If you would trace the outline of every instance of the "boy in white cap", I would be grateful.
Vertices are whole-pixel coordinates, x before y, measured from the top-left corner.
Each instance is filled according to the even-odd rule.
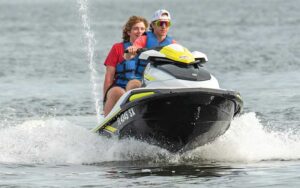
[[[167,35],[170,27],[171,25],[171,17],[170,13],[166,10],[165,9],[161,9],[156,11],[153,15],[151,19],[150,30],[152,31],[147,32],[143,35],[136,39],[136,41],[132,44],[134,45],[127,48],[130,55],[135,55],[138,48],[151,48],[161,46],[165,46],[176,42],[173,38]],[[129,56],[127,56],[128,60]]]

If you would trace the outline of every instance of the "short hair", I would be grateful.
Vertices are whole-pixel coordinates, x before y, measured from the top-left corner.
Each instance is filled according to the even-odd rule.
[[[138,16],[131,16],[123,27],[123,37],[122,37],[124,42],[129,42],[130,40],[130,36],[128,34],[129,30],[130,32],[132,28],[136,23],[142,22],[144,23],[146,30],[148,27],[148,22],[145,18]]]

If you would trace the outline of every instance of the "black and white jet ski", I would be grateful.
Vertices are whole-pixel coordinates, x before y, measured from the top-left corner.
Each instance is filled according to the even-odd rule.
[[[200,52],[196,51],[192,53],[182,46],[178,44],[172,44],[167,46],[142,52],[139,57],[139,61],[147,61],[149,62],[144,72],[143,87],[126,92],[118,101],[112,110],[93,131],[103,135],[121,138],[126,138],[130,137],[150,143],[174,152],[190,150],[208,143],[214,140],[219,136],[225,133],[234,117],[242,112],[243,103],[239,93],[234,91],[221,89],[216,78],[203,68],[203,64],[208,61],[206,55]]]

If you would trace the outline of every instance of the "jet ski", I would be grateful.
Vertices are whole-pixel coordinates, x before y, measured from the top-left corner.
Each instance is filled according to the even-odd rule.
[[[144,72],[143,87],[126,92],[118,101],[110,113],[91,131],[110,137],[116,137],[120,139],[127,138],[134,138],[155,145],[173,152],[182,152],[193,149],[211,142],[226,132],[233,118],[241,113],[243,106],[242,98],[238,92],[220,88],[217,79],[205,69],[203,65],[208,61],[207,57],[204,53],[197,51],[191,52],[186,48],[178,44],[172,44],[167,46],[154,49],[145,50],[139,54],[138,61],[145,61],[148,63]]]

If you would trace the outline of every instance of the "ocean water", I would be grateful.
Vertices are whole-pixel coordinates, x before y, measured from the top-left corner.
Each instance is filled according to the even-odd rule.
[[[277,187],[300,187],[300,78],[299,74],[300,66],[300,2],[296,0],[254,0],[250,1],[236,0],[207,0],[165,1],[111,0],[107,1],[95,0],[60,1],[56,0],[0,0],[0,144],[0,186],[7,187],[167,187]],[[130,139],[121,141],[99,137],[90,131],[99,121],[102,108],[102,87],[104,72],[103,62],[113,43],[121,41],[121,29],[127,18],[132,15],[141,15],[149,19],[154,11],[160,8],[168,9],[172,15],[173,23],[170,33],[178,42],[191,50],[198,50],[207,54],[209,61],[206,66],[218,79],[222,88],[232,89],[240,92],[244,101],[244,111],[242,115],[233,120],[231,127],[225,134],[212,143],[182,154],[172,154],[158,147]]]

